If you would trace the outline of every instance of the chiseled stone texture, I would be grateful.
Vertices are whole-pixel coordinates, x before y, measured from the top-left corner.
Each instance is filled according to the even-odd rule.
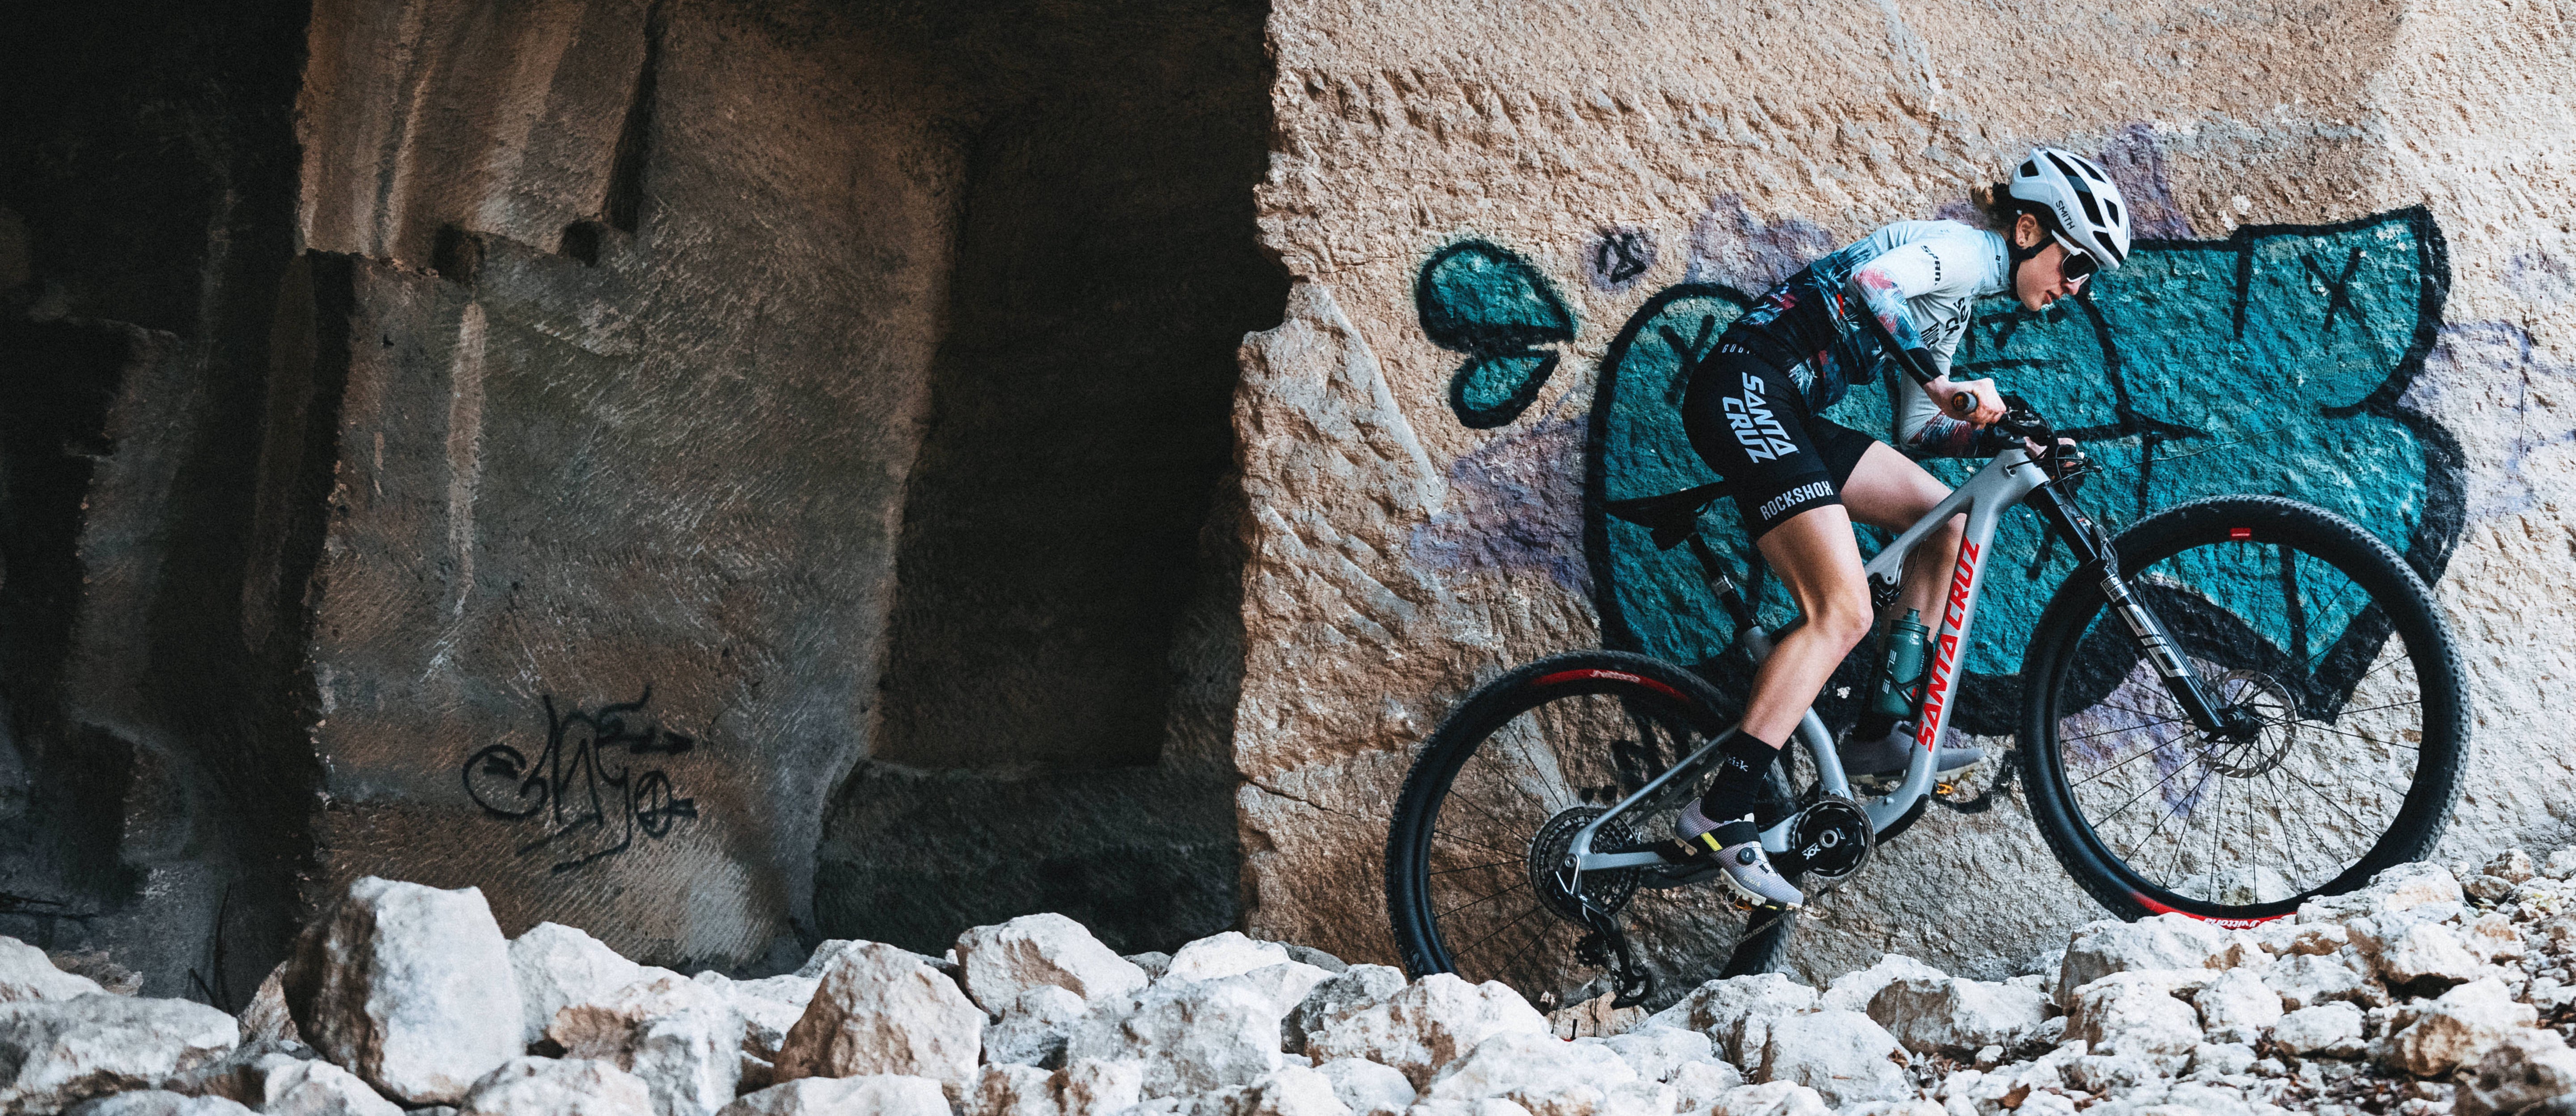
[[[1296,280],[1282,325],[1246,338],[1235,419],[1245,497],[1244,680],[1234,729],[1250,935],[1312,944],[1354,961],[1396,961],[1382,905],[1383,822],[1412,752],[1471,688],[1519,661],[1607,642],[1585,540],[1586,441],[1601,364],[1623,325],[1655,294],[1692,281],[1750,292],[1888,221],[1973,213],[1969,198],[2036,143],[2100,155],[2124,185],[2142,237],[2215,246],[2249,226],[2324,227],[2422,207],[2444,247],[2370,328],[2427,342],[2421,361],[2374,372],[2413,376],[2402,397],[2460,445],[2457,459],[2370,426],[2362,448],[2398,453],[2303,471],[2300,483],[2359,498],[2423,481],[2429,540],[2416,549],[2461,640],[2477,744],[2444,858],[2550,843],[2576,777],[2551,712],[2576,706],[2576,637],[2531,600],[2576,599],[2576,423],[2563,400],[2576,386],[2576,196],[2535,188],[2576,169],[2576,128],[2554,8],[2486,3],[2407,7],[2351,0],[2291,12],[2149,0],[2113,22],[2033,16],[1986,0],[1859,6],[1828,0],[1536,7],[1457,0],[1280,0],[1271,15],[1275,157],[1259,195],[1262,236]],[[1964,977],[1999,980],[2103,912],[2071,886],[2035,834],[2012,784],[1982,813],[1935,808],[1800,933],[1789,962],[1816,985],[1893,949]],[[1474,238],[1512,252],[1544,279],[1572,324],[1552,374],[1517,418],[1472,428],[1450,407],[1450,381],[1471,355],[1425,334],[1415,282],[1431,253]],[[2287,309],[2314,335],[2331,291]],[[1727,948],[1737,921],[1714,919],[1703,949]],[[2178,335],[2168,365],[2218,341]],[[1997,594],[2046,593],[2015,578],[1994,581]]]

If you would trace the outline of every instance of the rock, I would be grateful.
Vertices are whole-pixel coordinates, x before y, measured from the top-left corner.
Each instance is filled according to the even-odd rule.
[[[580,929],[545,921],[508,943],[507,954],[523,1007],[523,1046],[543,1039],[557,1012],[568,1005],[602,998],[643,978],[642,966],[626,958]]]
[[[95,992],[67,1000],[28,1000],[0,1006],[0,1111],[48,1112],[92,1096],[158,1085],[176,1076],[216,1062],[237,1045],[241,1036],[234,1019],[211,1007],[185,1000],[135,998]]]
[[[1679,1067],[1669,1082],[1677,1092],[1677,1112],[1691,1114],[1704,1113],[1713,1107],[1724,1094],[1743,1085],[1743,1075],[1734,1065],[1713,1060],[1687,1063]]]
[[[1932,979],[1947,976],[1938,969],[1906,956],[1889,952],[1868,968],[1847,973],[1831,981],[1819,999],[1819,1006],[1829,1009],[1864,1012],[1881,989],[1899,979]]]
[[[1127,955],[1124,959],[1135,965],[1144,972],[1148,980],[1158,979],[1167,971],[1172,959],[1172,954],[1158,951],[1150,951],[1134,955]]]
[[[2557,1032],[2543,1028],[2513,1032],[2490,1047],[2476,1064],[2456,1097],[2456,1116],[2505,1116],[2546,1100],[2576,1093],[2576,1053]]]
[[[63,1000],[106,991],[96,981],[61,970],[42,950],[13,938],[0,936],[0,1004],[53,1000]]]
[[[2099,1095],[2131,1092],[2162,1079],[2163,1075],[2158,1064],[2150,1058],[2131,1054],[2088,1054],[2071,1060],[2064,1066],[2063,1075],[2068,1085]]]
[[[1418,1092],[1400,1071],[1360,1058],[1339,1058],[1314,1067],[1330,1084],[1336,1097],[1357,1116],[1393,1116],[1413,1105]]]
[[[2438,998],[2409,1025],[2390,1039],[2384,1060],[2394,1069],[2419,1077],[2437,1077],[2463,1065],[2475,1065],[2500,1042],[2537,1022],[2537,1013],[2530,1005],[2514,1002],[2504,984],[2493,979],[2484,979],[2455,987]]]
[[[2306,925],[2276,923],[2266,925],[2288,926],[2292,931],[2285,949],[2279,952],[2308,955],[2329,955],[2349,947],[2349,935],[2345,927],[2337,923],[2325,923]]]
[[[2249,1073],[2256,1060],[2252,1045],[2241,1043],[2207,1044],[2195,1048],[2187,1067],[2188,1076],[2195,1078],[2210,1078]]]
[[[525,1020],[525,1009],[509,959],[508,946],[478,889],[443,890],[366,876],[354,882],[330,914],[303,933],[281,983],[299,1033],[329,1060],[351,1070],[380,1092],[411,1105],[458,1101],[478,1080],[525,1049],[521,1028],[493,1026],[495,1020]]]
[[[1286,948],[1281,943],[1254,940],[1234,930],[1192,941],[1173,954],[1165,975],[1171,978],[1203,980],[1236,975],[1291,961]]]
[[[2264,983],[2256,972],[2240,968],[2219,971],[2208,984],[2193,995],[2192,1001],[2199,1014],[2201,1027],[2211,1034],[2213,1042],[2252,1043],[2262,1030],[2279,1021],[2284,1013],[2280,994]]]
[[[1433,1074],[1442,1066],[1498,1034],[1549,1034],[1547,1019],[1503,983],[1494,982],[1472,985],[1452,974],[1432,974],[1378,1002],[1340,1016],[1308,1043],[1308,1053],[1318,1061],[1360,1056],[1400,1070],[1418,1089],[1428,1085]]]
[[[997,1012],[1029,987],[1043,984],[1065,988],[1090,1003],[1135,990],[1148,983],[1144,971],[1103,945],[1080,923],[1059,914],[1035,914],[1012,919],[1002,925],[974,927],[959,936],[955,948],[963,973],[963,985],[974,1003]],[[1283,949],[1278,960],[1286,960]]]
[[[1259,993],[1271,1003],[1283,1020],[1297,1009],[1315,988],[1332,978],[1333,974],[1321,968],[1296,962],[1286,962],[1266,966],[1246,972],[1208,979],[1238,983]]]
[[[1059,1116],[1062,1110],[1053,1074],[1028,1064],[988,1064],[983,1067],[976,1087],[968,1092],[960,1108],[964,1116]],[[1072,993],[1049,986],[1051,990],[1072,998]]]
[[[818,979],[842,953],[858,947],[875,943],[846,939],[825,940],[814,949],[807,959],[792,975],[809,979]],[[953,948],[945,956],[937,957],[908,951],[902,951],[920,963],[962,983],[963,971]]]
[[[1938,975],[1910,976],[1887,982],[1866,1005],[1868,1014],[1909,1050],[1967,1056],[1986,1046],[1995,1045],[2009,1051],[2027,1044],[2052,1014],[2048,998],[2037,990]]]
[[[1772,1020],[1817,1008],[1819,998],[1815,990],[1774,972],[1708,982],[1669,1008],[1651,1017],[1649,1022],[1700,1031],[1710,1036],[1728,1060],[1742,1067],[1757,1063]]]
[[[1135,1105],[1141,1100],[1145,1071],[1144,1063],[1128,1059],[1081,1059],[1072,1061],[1055,1075],[1060,1100],[1067,1116],[1105,1116]]]
[[[1698,1032],[1658,1025],[1648,1025],[1614,1036],[1577,1040],[1607,1046],[1628,1064],[1643,1081],[1667,1082],[1687,1064],[1705,1062],[1714,1056],[1714,1044],[1707,1036]]]
[[[2297,917],[2300,923],[2346,922],[2350,919],[2462,903],[2464,896],[2457,879],[2449,869],[2428,862],[2396,865],[2379,873],[2368,886],[2343,895],[2321,897],[2302,903]]]
[[[2297,1010],[2329,1002],[2346,1001],[2373,1007],[2387,1002],[2387,994],[2358,964],[2367,964],[2350,953],[2319,954],[2297,953],[2266,970],[2260,978],[2266,987],[2277,993],[2285,1010]]]
[[[1641,1005],[1618,1006],[1616,992],[1605,992],[1589,999],[1547,1013],[1552,1033],[1562,1039],[1573,1040],[1586,1037],[1604,1037],[1624,1033],[1646,1023],[1651,1013]]]
[[[2363,1053],[2364,1012],[2348,1002],[2334,1002],[2283,1015],[2270,1031],[2275,1045],[2301,1056],[2318,1055],[2337,1058],[2355,1057]]]
[[[1407,981],[1402,971],[1388,966],[1364,964],[1353,966],[1315,985],[1283,1021],[1283,1051],[1302,1055],[1311,1035],[1324,1029],[1341,1015],[1378,1002],[1406,987]]]
[[[809,1076],[899,1075],[930,1078],[959,1095],[975,1083],[985,1015],[954,982],[910,952],[878,943],[860,943],[837,954],[824,971],[810,1005],[784,1039],[775,1063],[777,1078],[790,1081]]]
[[[150,1089],[120,1093],[83,1102],[65,1110],[66,1116],[247,1116],[255,1111],[230,1098],[210,1096],[193,1096],[169,1090]]]
[[[811,1003],[820,981],[788,974],[737,982],[711,970],[694,975],[691,979],[721,992],[744,1024],[743,1052],[765,1061],[774,1061],[786,1035]]]
[[[2410,919],[2400,915],[2355,918],[2345,923],[2352,941],[2376,974],[2391,990],[2418,996],[2434,996],[2449,988],[2485,976],[2485,967],[2449,927],[2427,920]]]
[[[998,1019],[986,1026],[983,1033],[983,1057],[987,1063],[1055,1067],[1063,1064],[1068,1033],[1087,1009],[1082,998],[1068,990],[1051,984],[1029,988],[1003,1008]]]
[[[245,1045],[274,1044],[307,1045],[296,1026],[285,1002],[283,974],[288,962],[280,962],[263,980],[238,1017]]]
[[[2056,996],[2059,1003],[2068,1004],[2073,993],[2103,976],[2124,971],[2204,969],[2227,946],[2227,933],[2207,923],[2178,914],[2165,914],[2132,923],[2115,920],[2101,920],[2084,925],[2072,934],[2060,970]]]
[[[1841,1110],[1838,1116],[1943,1116],[1946,1110],[1942,1105],[1927,1100],[1913,1099],[1898,1101],[1876,1101],[1853,1106]]]
[[[1255,1081],[1247,1088],[1234,1109],[1238,1116],[1353,1116],[1353,1110],[1340,1099],[1331,1080],[1312,1068],[1299,1065],[1287,1065]]]
[[[1134,993],[1096,1001],[1069,1033],[1066,1056],[1071,1059],[1131,1059],[1144,1064],[1143,1095],[1148,1099],[1206,1092],[1249,1084],[1283,1065],[1279,1048],[1281,1017],[1267,994],[1239,980],[1190,981],[1165,979]]]
[[[2488,861],[2483,869],[2484,873],[2500,878],[2517,885],[2531,880],[2537,874],[2531,858],[2521,849],[2513,848],[2504,851]]]
[[[2197,1012],[2176,993],[2190,994],[2207,985],[2213,973],[2184,970],[2131,970],[2115,972],[2078,988],[2067,1008],[2068,1036],[2085,1041],[2092,1052],[2166,1056],[2180,1060],[2203,1041]]]
[[[1291,960],[1325,969],[1328,973],[1339,974],[1348,971],[1352,966],[1338,957],[1323,950],[1293,943],[1282,943],[1287,951]]]
[[[545,1033],[572,1059],[603,1059],[643,1081],[651,1095],[655,1116],[701,1116],[732,1101],[740,1080],[745,1042],[744,1023],[727,996],[708,984],[670,974],[629,985],[600,999],[574,1003],[559,1011]]]
[[[1593,1116],[1605,1105],[1609,1088],[1637,1080],[1636,1071],[1606,1045],[1563,1042],[1550,1034],[1506,1033],[1485,1040],[1464,1057],[1446,1066],[1422,1093],[1422,1102],[1429,1105],[1452,1103],[1463,1105],[1494,1097],[1511,1100],[1536,1116]]]
[[[2527,953],[2527,948],[2512,919],[2502,913],[2490,913],[2478,918],[2465,927],[2460,937],[2462,945],[2480,961],[2486,963],[2522,959]]]
[[[1913,1096],[1913,1084],[1904,1072],[1905,1057],[1894,1037],[1863,1013],[1830,1009],[1773,1020],[1769,1025],[1761,1056],[1759,1076],[1766,1082],[1790,1081],[1814,1089],[1828,1105],[1838,1108],[1863,1101],[1904,1099]]]
[[[458,1116],[650,1116],[653,1110],[648,1088],[641,1080],[604,1061],[520,1056],[508,1059],[471,1085],[458,1109]],[[516,1013],[495,1018],[516,1019]]]
[[[2551,852],[2544,860],[2541,874],[2555,880],[2566,880],[2576,876],[2576,845]]]
[[[718,1116],[950,1116],[951,1111],[940,1083],[919,1077],[892,1075],[865,1075],[835,1078],[820,1077],[804,1078],[780,1084],[743,1096],[719,1111]]]
[[[266,1069],[261,1085],[263,1100],[259,1110],[271,1116],[400,1116],[402,1109],[375,1092],[356,1076],[325,1061],[295,1060]]]
[[[2276,959],[2276,952],[2254,935],[2241,931],[2229,934],[2227,942],[2211,962],[2212,967],[2222,969],[2242,969],[2258,971],[2271,965]]]
[[[1711,1116],[1829,1116],[1833,1109],[1816,1090],[1793,1082],[1775,1081],[1733,1089],[1722,1095],[1710,1110]]]
[[[2461,881],[2462,890],[2470,896],[2485,903],[2500,903],[2514,895],[2516,888],[2514,883],[2500,877],[2486,874],[2475,874]]]

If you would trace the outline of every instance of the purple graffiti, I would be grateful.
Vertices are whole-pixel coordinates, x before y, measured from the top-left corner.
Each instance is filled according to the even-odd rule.
[[[1840,246],[1841,241],[1835,234],[1813,222],[1795,216],[1767,223],[1746,209],[1742,196],[1728,193],[1713,200],[1710,211],[1697,221],[1689,237],[1687,281],[1723,283],[1747,291],[1761,291]]]
[[[1583,422],[1552,416],[1505,431],[1451,464],[1444,510],[1414,531],[1408,545],[1414,560],[1444,573],[1541,570],[1560,588],[1589,595],[1590,583],[1582,542]]]

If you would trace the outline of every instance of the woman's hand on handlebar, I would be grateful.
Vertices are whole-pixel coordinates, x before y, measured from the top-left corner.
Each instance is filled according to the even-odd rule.
[[[1927,392],[1945,414],[1978,427],[1989,426],[2003,417],[2006,412],[1993,380],[1955,381],[1945,376],[1936,378],[1925,387]]]

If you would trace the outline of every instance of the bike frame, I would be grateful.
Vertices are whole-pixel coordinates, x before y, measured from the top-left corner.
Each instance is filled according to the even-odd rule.
[[[2105,596],[2197,727],[2207,733],[2236,729],[2231,718],[2206,697],[2195,671],[2173,650],[2174,642],[2123,581],[2107,535],[2052,484],[2048,471],[2017,445],[1997,453],[1984,467],[1863,565],[1875,593],[1884,602],[1902,580],[1904,562],[1916,547],[1955,515],[1967,518],[1939,625],[1932,636],[1913,754],[1901,784],[1889,794],[1864,800],[1854,797],[1830,733],[1810,708],[1793,735],[1813,760],[1824,791],[1857,800],[1878,834],[1906,816],[1935,790],[1934,753],[1956,707],[1955,691],[1998,523],[2006,510],[2027,500],[2075,551],[2081,576],[2087,568],[2099,575]],[[1731,725],[1677,764],[1620,801],[1573,836],[1566,867],[1577,876],[1586,871],[1656,866],[1665,863],[1656,851],[1593,853],[1591,843],[1603,826],[1630,812],[1651,808],[1671,788],[1696,788],[1699,776],[1716,763],[1718,747],[1738,730]],[[1760,833],[1761,844],[1770,853],[1787,852],[1796,812]],[[1770,633],[1754,626],[1743,633],[1757,663],[1771,652]]]

